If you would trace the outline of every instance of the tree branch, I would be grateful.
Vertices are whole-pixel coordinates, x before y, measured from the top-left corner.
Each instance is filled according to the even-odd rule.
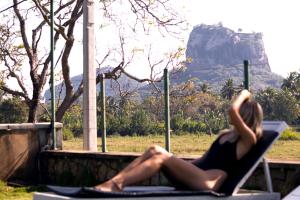
[[[16,79],[18,84],[22,90],[24,94],[24,97],[25,95],[28,99],[28,93],[25,87],[23,82],[18,75],[18,74],[15,73],[11,68],[5,56],[1,58],[3,59],[5,65],[9,71],[10,76]],[[10,58],[11,59],[13,60],[15,65],[18,64],[19,64],[10,54],[7,50],[6,53]]]
[[[25,21],[21,15],[18,7],[18,0],[13,0],[14,4],[14,12],[15,12],[20,24],[20,29],[23,43],[29,59],[30,63],[32,63],[33,57],[31,49],[27,38],[26,31]]]
[[[30,100],[24,93],[14,90],[11,89],[4,85],[0,84],[0,89],[7,93],[15,96],[19,96],[24,98],[27,103],[31,101]]]

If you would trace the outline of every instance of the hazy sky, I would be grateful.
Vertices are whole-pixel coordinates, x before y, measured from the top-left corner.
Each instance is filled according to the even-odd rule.
[[[222,22],[223,26],[231,29],[237,32],[240,28],[244,33],[263,32],[263,39],[266,53],[268,57],[270,66],[272,71],[285,77],[292,71],[299,71],[300,67],[300,60],[298,54],[300,54],[300,14],[299,10],[300,4],[300,0],[173,0],[175,9],[179,11],[180,15],[189,23],[189,29],[181,35],[185,39],[183,44],[178,40],[170,39],[169,41],[167,38],[154,40],[154,43],[159,43],[160,47],[156,51],[156,53],[160,51],[167,46],[174,48],[177,45],[186,45],[188,40],[189,35],[193,27],[202,23],[211,25]],[[141,69],[135,67],[133,72],[141,74]],[[144,64],[136,64],[141,66]]]
[[[201,23],[210,24],[217,24],[218,22],[222,22],[224,26],[236,31],[240,28],[245,32],[262,32],[266,51],[272,71],[285,77],[290,71],[299,71],[300,67],[300,61],[299,57],[300,51],[300,14],[299,10],[300,4],[300,0],[185,0],[185,8],[184,8],[187,21],[193,26]]]
[[[283,76],[287,76],[288,73],[292,71],[299,71],[300,67],[300,60],[298,55],[300,52],[300,14],[299,10],[300,4],[300,0],[183,0],[173,0],[176,7],[185,18],[190,25],[189,30],[184,33],[182,37],[185,38],[184,46],[187,42],[188,36],[193,27],[194,26],[202,23],[209,24],[215,24],[222,22],[224,26],[236,31],[240,28],[245,32],[262,32],[266,51],[272,71]],[[0,10],[12,4],[12,1],[1,1],[0,6]],[[71,70],[71,74],[75,75],[81,73],[83,69],[77,68],[77,70]],[[98,32],[96,40],[104,45],[105,42],[112,43],[111,41],[101,41]],[[78,46],[76,58],[81,57],[80,52],[82,48]],[[156,40],[162,46],[168,46],[168,42],[164,45],[164,39],[160,40],[161,41]],[[183,44],[178,41],[178,46]]]

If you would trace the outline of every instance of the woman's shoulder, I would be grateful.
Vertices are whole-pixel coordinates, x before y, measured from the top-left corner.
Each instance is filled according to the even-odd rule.
[[[231,135],[233,131],[232,129],[224,129],[220,131],[219,131],[217,139],[218,138],[219,139],[223,137],[225,137],[225,138]]]
[[[232,132],[232,130],[230,129],[224,129],[220,131],[219,130],[218,137],[218,138],[228,134]]]
[[[217,140],[221,143],[219,144],[223,144],[227,142],[232,143],[238,142],[237,141],[238,139],[235,134],[234,134],[232,129],[227,129],[220,131],[220,133],[218,135],[218,136]]]

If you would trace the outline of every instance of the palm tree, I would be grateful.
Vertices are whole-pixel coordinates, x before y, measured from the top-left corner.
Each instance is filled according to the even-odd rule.
[[[233,79],[229,78],[225,83],[221,90],[221,96],[226,99],[231,100],[232,98],[236,92],[236,90],[233,83]]]
[[[211,88],[208,84],[204,83],[202,84],[200,84],[200,91],[204,93],[210,93],[211,92]]]

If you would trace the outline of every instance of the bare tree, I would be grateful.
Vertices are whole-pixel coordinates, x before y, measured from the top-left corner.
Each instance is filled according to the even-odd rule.
[[[2,17],[1,27],[1,45],[0,43],[1,60],[5,68],[2,72],[3,76],[0,86],[0,89],[8,94],[22,97],[26,102],[29,108],[28,122],[33,122],[37,121],[37,109],[44,88],[49,76],[50,50],[46,48],[44,43],[50,22],[49,0],[35,0],[23,2],[19,0],[12,0],[13,5],[13,9]],[[61,69],[65,91],[65,95],[58,106],[56,114],[57,121],[61,121],[64,114],[67,110],[79,97],[83,91],[83,82],[82,80],[78,88],[74,88],[70,75],[70,70],[79,66],[74,66],[70,61],[71,53],[77,36],[75,29],[80,26],[80,22],[83,11],[83,0],[60,0],[56,2],[54,14],[55,20],[55,27],[54,44],[56,49],[61,55],[58,59]],[[149,34],[152,28],[155,28],[163,34],[169,33],[175,35],[177,34],[175,27],[181,25],[183,21],[177,19],[176,13],[171,8],[171,0],[127,0],[128,8],[134,17],[133,23],[128,23],[127,26],[134,32],[138,31],[141,27],[145,34]],[[125,39],[120,35],[120,46],[117,50],[120,56],[114,64],[112,71],[106,73],[105,77],[109,79],[117,79],[123,74],[139,82],[153,81],[153,78],[145,79],[140,79],[133,74],[127,73],[126,68],[134,57],[133,53],[125,58],[126,50],[124,49]],[[99,8],[105,19],[120,26],[120,24],[115,17],[119,11],[113,5],[120,4],[120,0],[99,0],[101,7]],[[18,87],[11,87],[4,81],[10,79],[16,81]],[[109,50],[103,60],[97,63],[102,66],[111,54]],[[177,57],[172,56],[168,59],[177,59]],[[28,80],[31,85],[28,87]],[[100,80],[98,75],[97,82]],[[29,74],[30,80],[27,79]]]

